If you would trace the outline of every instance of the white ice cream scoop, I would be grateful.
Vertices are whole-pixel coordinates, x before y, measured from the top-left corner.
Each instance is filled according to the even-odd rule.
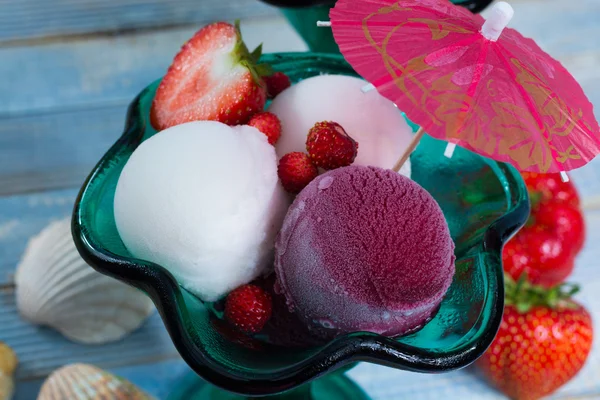
[[[272,266],[273,243],[289,204],[288,196],[279,184],[275,151],[263,134],[253,127],[245,126],[231,127],[218,122],[198,121],[175,126],[159,133],[142,143],[130,157],[119,178],[114,201],[114,213],[118,232],[128,250],[136,257],[157,263],[170,271],[182,286],[205,301],[215,301],[241,284],[247,283]]]
[[[281,137],[275,146],[279,159],[287,153],[297,151],[306,152],[306,141],[309,130],[319,121],[334,121],[341,125],[351,138],[357,141],[359,145],[354,165],[368,165],[386,168],[391,168],[407,147],[412,137],[412,130],[396,106],[376,91],[364,93],[360,90],[366,83],[363,79],[341,75],[321,75],[306,79],[290,87],[278,95],[269,107],[269,111],[277,115],[281,121],[282,129]],[[410,177],[410,162],[406,162],[400,172]]]

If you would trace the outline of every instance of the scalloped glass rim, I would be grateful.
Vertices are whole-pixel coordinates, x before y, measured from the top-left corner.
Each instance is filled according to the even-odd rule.
[[[486,286],[482,308],[490,311],[485,318],[479,317],[461,344],[444,351],[416,347],[402,342],[405,338],[393,339],[370,333],[358,332],[336,338],[305,359],[275,370],[253,371],[220,363],[192,336],[193,329],[180,286],[167,270],[153,263],[114,254],[102,246],[86,224],[84,216],[98,212],[95,205],[87,206],[89,186],[101,179],[104,170],[113,166],[117,155],[125,151],[132,152],[144,138],[146,128],[144,119],[140,117],[140,99],[157,85],[156,81],[140,93],[132,102],[127,112],[127,122],[124,133],[103,157],[85,181],[77,198],[72,218],[72,233],[80,255],[97,271],[125,282],[147,293],[155,304],[175,346],[183,358],[195,372],[211,383],[233,392],[249,395],[265,395],[283,392],[353,362],[364,361],[416,372],[444,372],[464,367],[475,361],[487,348],[495,336],[501,320],[504,304],[503,275],[501,261],[501,251],[504,244],[526,221],[529,211],[529,201],[526,188],[518,172],[513,167],[477,156],[492,169],[502,187],[507,211],[485,227],[481,242],[473,244],[474,267],[484,276]],[[312,53],[278,53],[264,55],[263,60],[274,65],[275,69],[285,71],[289,68],[317,73],[316,64],[327,65],[329,72],[357,76],[340,55]],[[457,148],[459,152],[468,150]]]

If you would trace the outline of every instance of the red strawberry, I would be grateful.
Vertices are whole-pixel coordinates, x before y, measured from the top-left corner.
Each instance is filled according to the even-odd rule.
[[[196,120],[214,120],[232,125],[245,123],[255,113],[262,110],[266,101],[266,86],[261,76],[268,74],[269,67],[265,65],[256,65],[261,51],[261,47],[250,53],[243,42],[237,21],[235,26],[224,22],[216,22],[201,29],[182,47],[158,87],[151,109],[150,117],[152,126],[159,131],[175,125]]]
[[[334,122],[323,121],[315,124],[309,131],[306,143],[306,147],[310,157],[316,166],[328,170],[350,165],[357,156],[358,143],[352,139],[338,123]]]
[[[544,174],[529,172],[523,172],[522,176],[528,188],[533,205],[535,206],[539,203],[556,202],[569,204],[574,207],[579,207],[580,201],[576,188],[571,180],[567,182],[563,182],[559,173],[552,173]]]
[[[524,228],[512,239],[505,245],[503,252],[503,269],[514,278],[518,278],[525,274],[530,282],[547,287],[551,287],[565,280],[572,272],[574,265],[574,259],[570,250],[567,246],[559,237],[539,226]]]
[[[267,92],[270,99],[275,97],[284,90],[291,86],[291,82],[289,77],[285,74],[281,72],[276,72],[272,75],[264,77],[264,80],[267,86]]]
[[[574,258],[580,252],[583,247],[585,239],[585,224],[583,215],[581,210],[565,204],[557,203],[550,203],[538,209],[533,221],[536,226],[540,226],[551,229],[552,233],[558,236],[571,250]]]
[[[593,338],[593,329],[590,315],[584,307],[569,298],[572,293],[562,293],[563,286],[544,291],[543,287],[527,286],[524,280],[517,284],[507,279],[507,303],[500,328],[491,346],[476,364],[492,384],[512,399],[525,400],[535,400],[552,393],[573,378],[583,366],[590,352]],[[515,292],[511,287],[522,287]],[[521,299],[514,297],[519,291]]]
[[[261,288],[252,284],[247,284],[241,286],[229,293],[226,299],[224,314],[225,319],[240,331],[249,334],[260,332],[271,316],[272,309],[271,296]]]
[[[278,166],[278,175],[285,190],[293,194],[298,193],[312,181],[318,174],[318,169],[312,162],[307,154],[300,152],[293,152],[285,155],[280,159]]]
[[[524,271],[530,282],[548,287],[556,285],[564,281],[572,272],[575,258],[582,248],[585,240],[585,225],[577,192],[572,182],[562,182],[560,174],[541,174],[524,172],[523,176],[528,189],[531,201],[531,214],[527,224],[505,247],[503,253],[504,270],[514,279],[518,279]]]
[[[281,134],[281,125],[280,121],[277,116],[269,112],[261,112],[263,113],[258,113],[253,116],[247,124],[256,128],[267,136],[269,143],[273,145],[277,142]]]

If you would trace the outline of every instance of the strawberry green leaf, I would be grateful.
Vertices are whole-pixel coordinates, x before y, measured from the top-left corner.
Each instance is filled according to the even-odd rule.
[[[256,70],[261,77],[268,76],[272,75],[274,72],[271,66],[268,64],[263,63],[256,66]]]
[[[255,63],[258,63],[259,60],[262,55],[262,43],[261,43],[254,49],[250,55],[251,60]]]
[[[546,307],[554,309],[558,307],[577,307],[576,303],[571,300],[571,297],[579,291],[579,286],[571,283],[565,283],[549,288],[538,285],[531,284],[527,279],[524,273],[516,282],[509,276],[505,273],[505,304],[513,306],[521,313],[526,313],[533,307]]]

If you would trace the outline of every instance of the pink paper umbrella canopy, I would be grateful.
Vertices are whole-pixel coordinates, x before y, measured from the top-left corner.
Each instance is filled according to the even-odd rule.
[[[392,101],[429,135],[450,142],[499,161],[512,163],[518,170],[544,173],[567,171],[584,166],[600,152],[600,136],[592,105],[577,82],[561,64],[539,48],[536,43],[510,28],[496,27],[492,20],[493,13],[501,12],[503,7],[511,8],[505,3],[493,11],[484,29],[484,18],[445,0],[338,0],[330,15],[334,37],[344,57],[362,77],[373,84],[381,94]]]

